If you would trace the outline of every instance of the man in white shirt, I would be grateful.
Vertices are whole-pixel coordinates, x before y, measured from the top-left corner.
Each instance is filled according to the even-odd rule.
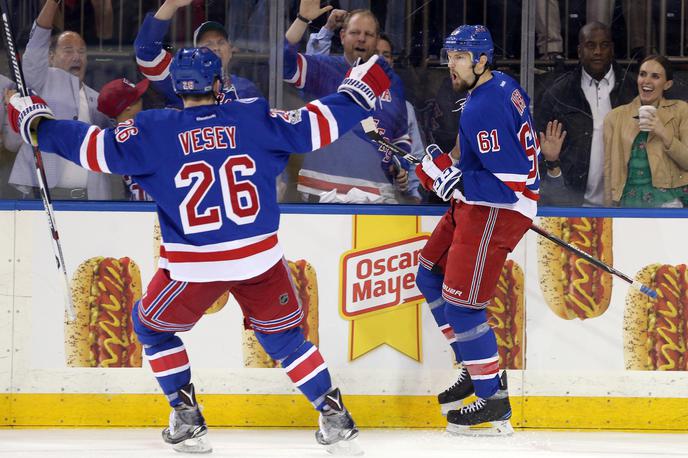
[[[97,92],[83,83],[87,65],[87,52],[85,42],[77,32],[66,31],[51,38],[53,19],[59,8],[59,0],[47,0],[35,22],[22,61],[23,71],[28,87],[48,102],[58,119],[75,119],[107,128],[111,124],[106,116],[97,111]],[[53,199],[84,199],[107,200],[114,197],[110,176],[87,171],[52,153],[43,153],[43,159],[47,181]],[[38,198],[36,176],[32,148],[28,145],[23,145],[19,151],[10,176],[10,183],[20,190],[26,198]],[[118,191],[123,198],[123,188]],[[121,176],[119,182],[121,187]]]
[[[591,22],[582,27],[579,33],[578,55],[580,62],[576,68],[562,75],[545,91],[540,104],[534,107],[537,128],[540,133],[541,150],[544,160],[541,169],[541,205],[602,206],[603,182],[603,122],[606,115],[612,108],[629,102],[638,94],[634,76],[614,63],[614,45],[609,27],[599,22]]]

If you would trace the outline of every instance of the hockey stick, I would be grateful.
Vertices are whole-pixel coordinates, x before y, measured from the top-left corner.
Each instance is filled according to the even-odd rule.
[[[67,314],[68,321],[74,321],[76,317],[71,298],[69,281],[64,261],[64,258],[57,228],[49,190],[46,184],[47,182],[41,153],[37,146],[33,148],[37,179],[41,196],[46,213],[52,241],[53,251],[58,268],[63,274],[65,287],[64,292],[65,305]],[[12,69],[14,81],[21,96],[29,96],[30,94],[25,82],[22,70],[19,62],[9,18],[9,11],[7,0],[0,0],[1,19],[3,32],[4,36],[10,65]]]
[[[624,280],[637,290],[653,299],[657,297],[656,291],[649,287],[635,280],[587,253],[575,246],[570,244],[548,232],[536,225],[532,224],[529,229],[546,238],[556,244],[570,251],[601,269]],[[402,157],[413,164],[421,164],[420,160],[396,146],[386,141],[377,131],[375,123],[372,118],[365,118],[361,123],[366,134],[369,139],[396,155]]]

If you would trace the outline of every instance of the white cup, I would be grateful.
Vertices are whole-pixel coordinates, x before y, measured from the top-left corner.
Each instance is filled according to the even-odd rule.
[[[642,131],[651,131],[647,123],[647,122],[652,116],[656,111],[656,107],[652,105],[641,105],[638,110],[638,114],[639,130]]]

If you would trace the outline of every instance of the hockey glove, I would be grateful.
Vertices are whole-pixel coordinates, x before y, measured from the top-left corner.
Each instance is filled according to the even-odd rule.
[[[8,106],[8,119],[13,130],[19,133],[25,142],[34,146],[38,146],[37,129],[38,125],[42,119],[55,119],[54,114],[43,99],[37,96],[22,96],[15,94],[10,99]]]
[[[386,90],[390,88],[391,82],[392,71],[386,61],[377,55],[373,55],[367,62],[353,66],[347,73],[344,79],[338,88],[338,92],[347,94],[359,105],[363,108],[369,111],[374,109],[377,98]]]
[[[416,166],[416,173],[423,188],[429,191],[433,191],[433,185],[435,180],[441,175],[444,170],[453,165],[453,159],[447,154],[443,153],[439,147],[435,144],[431,144],[426,149],[426,154],[421,163]]]
[[[455,190],[462,191],[462,181],[461,183],[462,174],[461,170],[454,166],[450,166],[442,172],[440,176],[435,179],[433,183],[433,189],[436,194],[445,201],[449,201],[452,197]]]

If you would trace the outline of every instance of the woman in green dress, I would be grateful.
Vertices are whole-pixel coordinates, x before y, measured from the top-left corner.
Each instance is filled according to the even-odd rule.
[[[639,95],[631,103],[617,107],[606,116],[604,127],[605,155],[605,201],[607,205],[618,205],[626,207],[679,207],[688,206],[688,104],[682,101],[664,99],[664,92],[673,85],[673,75],[670,62],[664,56],[650,55],[642,61],[637,81]]]

